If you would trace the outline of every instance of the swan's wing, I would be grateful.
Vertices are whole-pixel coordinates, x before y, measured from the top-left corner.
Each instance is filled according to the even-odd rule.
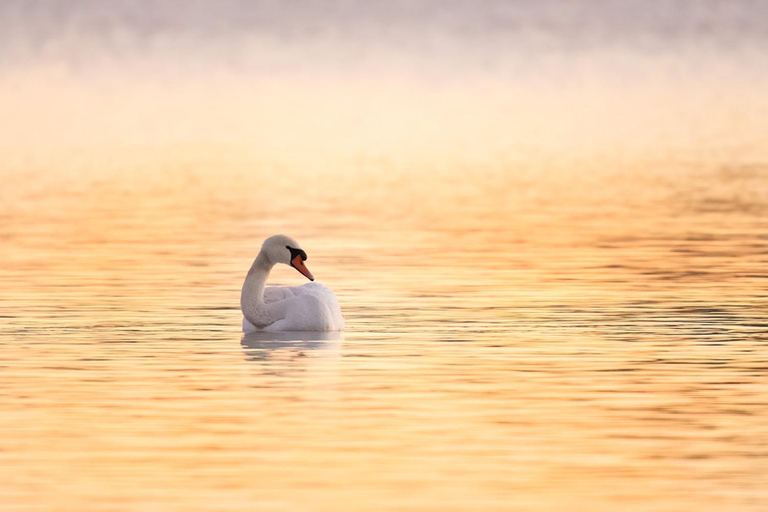
[[[264,294],[264,299],[266,303],[275,302],[298,296],[307,295],[312,295],[322,299],[323,298],[331,297],[336,298],[332,291],[324,285],[320,283],[308,283],[304,285],[290,287],[276,286],[266,288]]]
[[[264,299],[265,303],[278,302],[295,296],[297,294],[292,290],[299,287],[280,287],[277,286],[273,287],[269,287],[265,288],[264,295]]]
[[[268,326],[263,330],[272,331],[297,330],[319,330],[340,331],[344,329],[344,321],[337,298],[331,290],[321,283],[313,282],[301,286],[291,287],[269,287],[265,289],[264,298],[266,303],[272,303],[295,298],[300,304],[293,302],[286,304],[289,316]],[[311,296],[316,304],[320,304],[321,309],[309,308],[310,314],[301,306],[306,304],[302,300],[302,296]],[[311,315],[320,315],[322,319],[315,317]],[[308,328],[315,325],[319,327]],[[306,317],[308,313],[311,317]]]
[[[298,286],[289,288],[295,296],[306,295],[312,295],[321,298],[325,298],[335,300],[336,298],[333,292],[328,287],[321,283],[317,282],[313,282]]]
[[[307,295],[312,295],[321,301],[326,307],[330,316],[330,322],[332,326],[332,330],[339,331],[344,329],[344,319],[337,298],[331,289],[319,282],[313,282],[300,286],[291,288],[291,290],[296,296]]]

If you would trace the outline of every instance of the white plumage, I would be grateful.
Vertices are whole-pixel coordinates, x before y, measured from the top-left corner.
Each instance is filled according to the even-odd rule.
[[[267,331],[341,331],[344,327],[344,320],[336,297],[330,289],[321,283],[309,283],[301,286],[289,287],[265,287],[266,281],[274,264],[283,263],[292,266],[312,281],[314,278],[304,264],[307,256],[295,240],[284,235],[275,235],[265,241],[245,280],[241,294],[241,309],[244,316],[242,325],[245,332],[261,329]]]

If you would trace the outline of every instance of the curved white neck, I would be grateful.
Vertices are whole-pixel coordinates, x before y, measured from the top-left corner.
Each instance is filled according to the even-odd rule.
[[[246,290],[248,298],[256,298],[259,303],[264,304],[263,294],[268,277],[274,264],[270,262],[264,253],[261,251],[254,261],[246,277],[241,294],[241,307],[243,299],[246,295]]]
[[[246,319],[252,324],[257,327],[264,327],[273,323],[281,318],[280,312],[274,307],[271,307],[264,302],[264,291],[267,279],[274,264],[270,262],[266,255],[261,251],[251,266],[251,267],[245,279],[241,293],[241,309]]]

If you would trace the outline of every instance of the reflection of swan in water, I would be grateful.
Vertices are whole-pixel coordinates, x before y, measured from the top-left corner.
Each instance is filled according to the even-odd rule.
[[[243,313],[243,330],[249,332],[258,328],[269,331],[341,331],[344,327],[344,322],[338,302],[333,292],[321,283],[308,283],[302,286],[290,287],[270,287],[265,289],[266,281],[273,266],[278,263],[284,263],[293,267],[313,282],[314,278],[303,262],[308,258],[295,240],[284,235],[276,235],[265,240],[259,253],[248,273],[241,292],[241,309]]]
[[[306,351],[316,351],[321,352],[325,355],[337,355],[341,344],[342,336],[340,332],[308,332],[286,331],[282,332],[254,331],[244,334],[240,341],[248,360],[266,360],[276,353],[283,351],[295,352],[300,354]]]

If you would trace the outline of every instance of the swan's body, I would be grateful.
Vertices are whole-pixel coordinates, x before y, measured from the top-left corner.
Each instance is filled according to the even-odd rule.
[[[273,266],[277,263],[284,263],[292,266],[309,279],[315,280],[304,264],[307,256],[296,241],[284,235],[277,235],[267,239],[247,275],[241,293],[241,309],[243,313],[243,330],[247,332],[259,329],[267,331],[341,331],[344,327],[344,322],[337,299],[330,289],[319,283],[309,283],[302,286],[288,287],[265,287],[266,281]]]

